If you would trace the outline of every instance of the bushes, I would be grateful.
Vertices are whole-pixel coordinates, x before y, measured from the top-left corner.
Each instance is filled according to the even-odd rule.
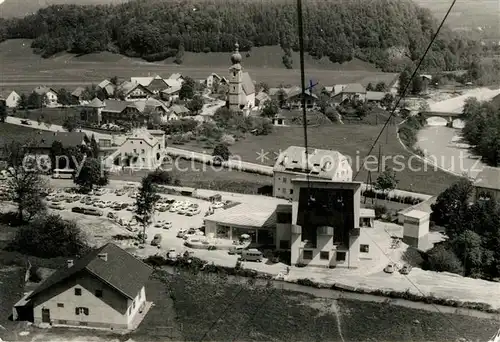
[[[70,257],[86,254],[90,249],[83,234],[75,222],[62,219],[59,215],[48,215],[47,217],[32,223],[28,226],[18,231],[14,239],[9,245],[9,250],[16,251],[25,254],[43,258],[52,258],[61,256]]]
[[[415,205],[420,203],[424,201],[421,199],[410,196],[399,196],[397,195],[393,196],[389,196],[388,194],[381,192],[377,192],[373,190],[367,189],[369,190],[362,191],[361,195],[370,198],[374,198],[396,202],[412,205]]]
[[[386,215],[388,211],[387,207],[383,205],[376,204],[374,207],[375,215],[376,218],[379,219]]]
[[[170,172],[157,169],[157,170],[154,171],[149,173],[146,177],[150,179],[154,184],[165,185],[169,185],[173,184],[174,180],[174,177],[172,176]]]
[[[459,274],[463,274],[463,267],[461,262],[452,250],[448,249],[444,244],[440,244],[434,246],[427,254],[427,259],[424,263],[424,269],[441,272],[447,272]]]
[[[233,145],[235,143],[235,139],[232,135],[226,134],[224,134],[221,138],[221,143],[222,143],[229,146]]]

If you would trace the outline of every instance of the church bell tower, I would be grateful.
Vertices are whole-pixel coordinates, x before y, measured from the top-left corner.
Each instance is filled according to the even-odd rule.
[[[243,93],[242,84],[242,68],[241,64],[242,58],[241,54],[239,52],[239,46],[237,42],[235,45],[235,52],[232,54],[231,59],[232,65],[229,70],[229,81],[228,104],[228,108],[235,111],[240,111],[240,104],[245,102],[240,98]]]

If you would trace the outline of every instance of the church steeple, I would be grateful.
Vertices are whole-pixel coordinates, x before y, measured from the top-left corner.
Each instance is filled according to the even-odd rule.
[[[241,97],[243,93],[242,82],[242,68],[241,64],[242,58],[241,54],[239,52],[239,45],[236,41],[235,46],[235,50],[231,57],[231,61],[232,65],[229,70],[229,84],[228,101],[229,109],[237,111],[240,110],[240,105],[242,101]]]

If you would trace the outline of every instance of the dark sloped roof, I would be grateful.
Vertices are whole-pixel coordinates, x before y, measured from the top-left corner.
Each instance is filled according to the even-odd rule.
[[[133,104],[133,102],[129,101],[111,100],[107,100],[104,102],[105,106],[103,109],[103,112],[107,112],[120,113],[128,106]]]
[[[84,141],[86,135],[82,132],[59,132],[41,131],[35,135],[34,142],[34,146],[40,148],[50,148],[55,141],[59,141],[64,147],[75,147],[81,145]]]
[[[477,177],[475,181],[475,186],[485,188],[500,190],[500,168],[494,167],[484,167]]]
[[[37,288],[28,298],[30,299],[53,286],[80,272],[87,272],[93,275],[125,296],[131,299],[135,298],[148,279],[152,272],[152,269],[144,263],[114,244],[108,243],[102,247],[93,251],[84,257],[76,261],[72,267],[59,269]],[[98,255],[102,253],[107,253],[107,261],[102,260]]]

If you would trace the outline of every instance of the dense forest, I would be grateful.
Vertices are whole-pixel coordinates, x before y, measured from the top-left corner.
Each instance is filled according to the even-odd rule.
[[[184,51],[201,52],[228,52],[233,49],[235,41],[239,42],[241,50],[250,51],[252,47],[274,45],[279,45],[284,49],[283,62],[290,68],[292,64],[290,50],[298,50],[296,2],[288,0],[267,2],[257,1],[232,0],[230,4],[224,0],[188,0],[182,1],[134,0],[128,3],[112,6],[93,6],[55,5],[39,10],[36,14],[20,19],[0,19],[0,40],[15,38],[34,39],[32,47],[45,58],[64,51],[80,54],[103,51],[110,51],[155,62],[174,56],[177,63],[181,63]],[[328,0],[324,1],[308,1],[304,8],[305,51],[316,58],[327,57],[333,62],[343,63],[355,58],[370,62],[387,71],[399,71],[403,65],[419,59],[423,54],[428,43],[438,27],[438,23],[429,10],[419,7],[409,0],[355,0],[347,1]],[[479,43],[459,36],[446,28],[441,31],[421,68],[427,70],[452,70],[467,67],[473,57],[482,54],[482,48]]]

